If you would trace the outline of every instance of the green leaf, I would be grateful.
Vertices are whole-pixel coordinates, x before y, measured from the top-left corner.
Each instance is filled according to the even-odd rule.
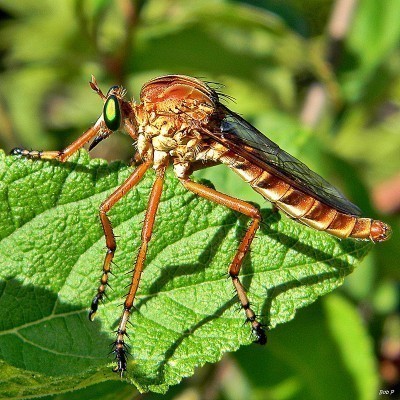
[[[80,389],[76,390],[72,393],[68,392],[56,395],[56,396],[51,395],[40,400],[83,400],[81,399],[90,400],[134,400],[139,394],[131,384],[115,380],[113,381],[109,381],[103,382]]]
[[[5,362],[3,377],[19,369],[18,379],[12,381],[14,397],[31,394],[42,395],[70,390],[119,377],[110,371],[114,361],[107,357],[121,311],[121,300],[130,281],[129,273],[140,242],[140,231],[154,174],[150,171],[138,186],[129,192],[109,213],[114,227],[118,245],[108,299],[100,309],[93,324],[88,321],[87,310],[98,285],[105,249],[105,243],[98,217],[98,206],[131,172],[131,168],[119,162],[108,164],[102,160],[90,160],[86,152],[81,152],[64,164],[0,156],[0,258],[0,357]],[[185,190],[172,173],[168,173],[149,251],[136,302],[137,311],[132,314],[132,325],[128,329],[131,355],[125,379],[142,391],[165,392],[169,386],[192,374],[196,366],[218,361],[222,355],[254,340],[235,299],[232,284],[225,274],[247,224],[247,219],[227,209],[204,200]],[[352,240],[340,240],[295,223],[271,210],[264,210],[262,226],[245,261],[241,276],[255,310],[270,328],[293,319],[297,309],[305,306],[339,286],[370,247],[369,243]],[[40,381],[35,381],[32,376],[40,376]]]

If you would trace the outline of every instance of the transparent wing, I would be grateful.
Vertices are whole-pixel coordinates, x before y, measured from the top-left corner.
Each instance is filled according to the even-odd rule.
[[[283,150],[254,127],[238,115],[219,103],[219,108],[221,112],[221,116],[218,120],[218,129],[212,131],[212,137],[220,142],[246,159],[280,177],[302,191],[318,199],[324,203],[344,213],[358,216],[361,215],[361,211],[357,206],[352,203],[337,189],[316,173],[309,169],[306,165]]]

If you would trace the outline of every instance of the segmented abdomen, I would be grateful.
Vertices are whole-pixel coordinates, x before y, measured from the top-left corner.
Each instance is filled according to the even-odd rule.
[[[340,238],[353,238],[370,240],[376,242],[384,241],[389,238],[391,230],[389,226],[380,221],[369,218],[363,218],[343,213],[325,204],[316,198],[301,191],[282,179],[242,158],[236,156],[228,152],[220,157],[220,161],[228,166],[253,187],[253,189],[259,193],[290,217],[300,222],[317,230],[325,231],[330,234]]]

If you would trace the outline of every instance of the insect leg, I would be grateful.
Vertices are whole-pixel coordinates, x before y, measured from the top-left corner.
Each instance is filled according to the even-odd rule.
[[[123,313],[120,320],[117,332],[117,337],[115,343],[114,353],[116,354],[117,365],[113,371],[115,372],[119,372],[121,376],[126,369],[126,354],[124,338],[126,334],[126,326],[129,319],[140,280],[143,269],[149,242],[151,238],[156,214],[160,200],[164,181],[165,168],[162,168],[156,171],[156,179],[153,185],[142,229],[141,237],[142,241],[137,257],[128,294],[125,300]]]
[[[108,211],[131,189],[141,180],[144,174],[150,166],[150,163],[144,163],[134,170],[134,171],[125,182],[114,191],[101,205],[99,211],[100,220],[102,225],[106,242],[107,251],[104,260],[103,267],[103,271],[97,293],[93,299],[89,315],[89,319],[93,321],[97,310],[99,302],[103,299],[108,281],[108,275],[111,270],[111,264],[116,248],[116,242],[111,223],[107,214]]]
[[[60,151],[31,151],[24,149],[20,148],[16,148],[11,151],[11,155],[18,155],[23,156],[28,158],[45,159],[56,159],[62,162],[66,161],[70,156],[81,148],[89,141],[97,135],[101,129],[103,120],[103,117],[100,117],[95,124],[84,133],[72,143],[64,149]]]
[[[229,267],[229,273],[241,304],[245,312],[247,319],[252,324],[252,330],[256,337],[256,342],[260,344],[265,344],[267,340],[262,324],[258,321],[254,312],[251,308],[246,292],[238,277],[244,259],[249,250],[260,223],[261,217],[259,210],[251,204],[224,194],[186,178],[180,180],[184,187],[196,194],[206,199],[225,206],[233,210],[252,218],[252,221],[239,245],[238,249]]]

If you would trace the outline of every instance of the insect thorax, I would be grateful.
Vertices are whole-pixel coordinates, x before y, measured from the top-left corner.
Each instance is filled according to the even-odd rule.
[[[138,141],[137,146],[139,155],[146,160],[151,160],[155,170],[170,163],[174,163],[174,170],[178,177],[185,177],[190,169],[190,164],[203,158],[204,152],[209,148],[210,140],[201,134],[201,128],[209,122],[209,117],[213,111],[207,104],[202,107],[197,104],[180,103],[179,107],[175,107],[172,111],[159,110],[160,106],[156,111],[147,112],[143,106],[142,111],[142,116],[138,122]]]

